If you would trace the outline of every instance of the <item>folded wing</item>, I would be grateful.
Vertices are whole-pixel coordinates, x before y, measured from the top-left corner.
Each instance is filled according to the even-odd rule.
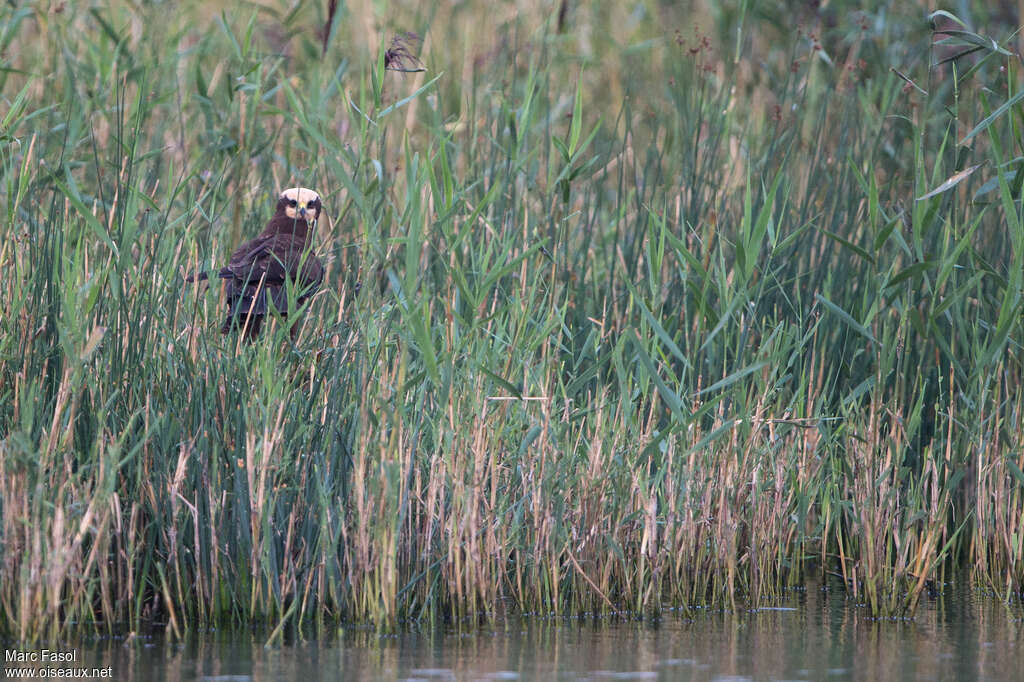
[[[323,280],[323,268],[319,259],[308,250],[305,236],[278,233],[257,238],[242,245],[232,255],[228,266],[220,270],[219,277],[226,280],[226,292],[228,315],[221,329],[222,333],[228,333],[234,328],[247,328],[247,336],[255,336],[259,331],[264,316],[268,314],[271,305],[285,315],[295,312],[288,307],[288,281],[293,282],[296,307],[300,306],[317,291]]]

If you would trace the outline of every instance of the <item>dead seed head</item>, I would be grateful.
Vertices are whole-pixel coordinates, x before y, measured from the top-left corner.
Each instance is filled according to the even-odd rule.
[[[422,43],[421,38],[413,32],[406,32],[395,35],[384,56],[385,69],[401,72],[415,72],[426,71],[421,62],[414,52]]]

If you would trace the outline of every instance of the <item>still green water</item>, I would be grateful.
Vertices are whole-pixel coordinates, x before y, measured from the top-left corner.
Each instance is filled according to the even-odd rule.
[[[167,637],[100,640],[76,646],[76,663],[51,666],[109,669],[113,680],[196,680],[258,682],[277,680],[633,680],[1024,680],[1024,611],[1018,601],[1008,606],[978,592],[953,594],[923,602],[913,620],[873,620],[843,594],[816,589],[796,592],[777,608],[736,612],[702,612],[688,619],[670,613],[655,621],[515,617],[464,632],[416,629],[393,635],[348,630],[326,640],[309,640],[265,648],[265,636],[204,632],[179,642]],[[5,680],[16,666],[6,662]]]

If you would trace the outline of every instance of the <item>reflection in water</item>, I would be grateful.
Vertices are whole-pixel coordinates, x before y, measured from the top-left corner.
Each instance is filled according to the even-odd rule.
[[[178,643],[166,638],[100,641],[78,646],[80,666],[112,667],[114,679],[253,681],[290,680],[596,679],[744,680],[749,679],[831,679],[896,680],[1021,679],[1024,656],[1021,604],[1006,605],[973,592],[922,603],[914,620],[874,621],[839,593],[818,589],[793,592],[789,601],[776,607],[741,613],[701,612],[688,619],[669,613],[656,622],[532,617],[513,617],[465,632],[417,629],[394,635],[347,630],[330,637],[264,648],[265,636],[204,632]]]

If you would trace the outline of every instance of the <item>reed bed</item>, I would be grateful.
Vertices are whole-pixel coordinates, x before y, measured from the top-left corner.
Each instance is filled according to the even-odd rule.
[[[787,587],[819,573],[839,575],[875,616],[912,614],[919,598],[953,583],[986,585],[1008,600],[1024,591],[1024,381],[1021,67],[1012,23],[978,3],[963,17],[889,3],[871,14],[843,1],[793,15],[752,7],[520,3],[521,7],[377,5],[296,4],[291,11],[185,3],[172,14],[159,4],[7,8],[0,17],[0,155],[4,220],[0,269],[0,628],[16,639],[57,637],[80,629],[113,632],[164,622],[176,634],[201,625],[271,624],[274,640],[289,628],[339,623],[463,622],[514,611],[573,614],[770,603]],[[184,282],[184,274],[218,265],[235,244],[262,229],[280,188],[300,184],[320,190],[331,218],[317,228],[316,249],[329,264],[328,286],[313,302],[294,345],[281,324],[251,347],[219,334],[220,292]],[[426,72],[385,69],[391,37],[405,33]]]

